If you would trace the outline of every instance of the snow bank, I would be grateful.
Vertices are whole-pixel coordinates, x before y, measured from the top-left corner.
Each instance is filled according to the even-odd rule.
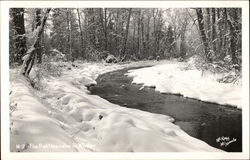
[[[229,105],[236,106],[241,109],[241,86],[233,84],[227,83],[220,83],[215,80],[221,75],[216,74],[206,71],[200,71],[196,69],[192,68],[188,69],[183,69],[188,65],[184,62],[177,62],[172,64],[161,64],[151,67],[144,68],[135,70],[130,70],[127,74],[128,76],[133,77],[133,83],[142,84],[145,86],[155,86],[155,89],[163,93],[167,93],[180,94],[186,97],[194,98],[200,100],[209,102],[213,102],[224,105]]]
[[[32,92],[32,90],[24,77],[17,75],[15,83],[12,83],[11,90],[10,100],[12,108],[11,107],[10,124],[10,151],[16,151],[20,152],[25,151],[75,151],[75,148],[59,148],[61,149],[53,148],[48,149],[46,146],[35,149],[33,145],[51,144],[56,145],[66,145],[72,143],[72,139],[69,138],[68,135],[63,132],[58,122],[50,118],[47,109],[39,101]]]
[[[12,123],[11,128],[11,150],[17,152],[16,145],[23,144],[40,144],[54,146],[59,146],[53,150],[49,147],[45,148],[35,148],[30,145],[26,145],[22,151],[93,151],[136,152],[150,151],[179,152],[204,151],[217,152],[221,150],[212,147],[204,142],[190,136],[183,131],[176,125],[173,124],[173,119],[168,116],[146,112],[134,109],[125,108],[111,103],[97,96],[89,94],[85,86],[91,83],[95,83],[94,79],[101,73],[134,65],[140,65],[137,63],[133,64],[115,65],[98,64],[78,64],[79,68],[73,68],[64,72],[62,77],[44,79],[46,86],[42,91],[36,92],[28,86],[25,80],[19,77],[12,78],[11,85],[12,93],[10,99],[12,103],[17,103],[17,109],[12,112],[11,119]],[[71,148],[61,148],[62,145],[67,146]]]

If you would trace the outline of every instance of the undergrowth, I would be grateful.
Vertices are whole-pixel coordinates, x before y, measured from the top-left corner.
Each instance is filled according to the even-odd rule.
[[[51,61],[51,59],[47,58],[45,59],[43,59],[43,63],[41,64],[37,64],[33,67],[32,72],[31,72],[29,77],[31,85],[34,89],[41,90],[44,88],[43,80],[44,78],[53,77],[57,77],[61,76],[62,72],[62,67],[65,67],[64,62],[60,62],[54,63],[56,62]]]
[[[186,70],[193,69],[195,68],[202,71],[202,73],[205,72],[209,72],[211,73],[220,75],[216,80],[221,83],[231,83],[235,84],[240,85],[243,83],[241,82],[242,76],[242,72],[240,66],[236,64],[236,65],[231,63],[230,57],[226,57],[222,60],[216,60],[212,62],[206,62],[203,57],[199,56],[200,55],[196,55],[188,59],[188,63],[181,69]]]

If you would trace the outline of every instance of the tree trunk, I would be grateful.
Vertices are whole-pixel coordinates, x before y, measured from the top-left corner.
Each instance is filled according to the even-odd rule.
[[[81,18],[79,8],[77,8],[78,20],[80,32],[81,47],[81,53],[83,58],[86,58],[85,53],[85,49],[84,45],[83,34],[81,22]]]
[[[229,29],[229,43],[230,41],[229,45],[230,51],[232,58],[232,62],[233,64],[237,64],[238,62],[237,55],[236,57],[237,47],[237,32],[239,31],[237,16],[238,18],[237,14],[238,14],[236,9],[234,8],[230,8],[229,11],[230,19],[227,20],[228,25]]]
[[[137,53],[140,59],[141,55],[141,54],[140,49],[141,51],[140,46],[140,25],[141,27],[140,21],[141,23],[140,18],[140,12],[141,12],[139,8],[138,19],[137,20],[138,26],[138,30],[137,31],[138,35],[137,40]]]
[[[187,25],[187,18],[184,23],[183,22],[180,36],[181,40],[180,49],[180,57],[185,58],[186,54],[185,38],[185,34]]]
[[[71,60],[74,61],[74,57],[75,58],[73,54],[72,53],[72,33],[71,29],[72,31],[71,22],[71,13],[70,9],[67,9],[67,21],[68,35],[68,45],[69,55],[71,56]]]
[[[41,45],[42,41],[42,36],[41,36],[38,41],[37,48],[36,47],[37,57],[37,61],[40,65],[42,62],[42,49]],[[36,24],[35,28],[37,29],[37,26],[38,28],[41,24],[41,10],[39,7],[36,11]]]
[[[126,27],[125,36],[124,34],[124,39],[123,48],[121,56],[122,58],[125,54],[126,50],[126,46],[128,35],[130,20],[130,19],[132,8],[129,9],[129,10],[127,22]]]
[[[156,58],[157,54],[157,50],[158,52],[157,47],[157,24],[156,23],[157,19],[155,18],[157,18],[158,10],[157,8],[155,12],[155,9],[153,9],[153,30],[154,44],[153,51]]]
[[[211,35],[212,49],[214,53],[218,52],[216,50],[216,41],[215,43],[216,37],[216,27],[215,29],[216,22],[215,24],[216,19],[216,15],[215,8],[212,8],[212,16],[211,31]]]
[[[160,10],[156,9],[155,19],[154,24],[154,30],[155,34],[154,32],[155,40],[155,54],[159,56],[160,52],[159,54],[160,50],[160,46],[161,32],[161,28],[162,30],[161,26],[161,22],[162,14]]]
[[[237,8],[230,8],[229,11],[230,20],[228,20],[229,26],[230,36],[230,47],[232,58],[232,63],[234,64],[238,64],[238,53],[241,53],[241,28],[240,24],[239,19],[240,10]]]
[[[122,13],[118,7],[117,9],[117,28],[116,37],[117,41],[116,39],[117,43],[117,47],[116,45],[117,50],[116,52],[118,56],[121,54],[121,45],[119,45],[123,43],[121,42],[122,28],[122,21],[121,23],[122,19]]]
[[[37,36],[33,44],[29,49],[27,52],[27,54],[23,63],[22,70],[21,69],[21,74],[26,75],[24,76],[28,76],[33,66],[35,60],[36,52],[37,51],[35,51],[38,45],[39,41],[40,37],[41,38],[44,28],[48,15],[49,17],[49,13],[51,9],[52,8],[48,8],[46,11],[40,26],[38,30]]]
[[[144,35],[145,35],[144,32],[144,17],[142,16],[144,16],[142,13],[141,18],[141,30],[142,44],[142,48],[143,46],[142,50],[142,54],[145,56],[146,45]]]
[[[137,21],[133,20],[134,21],[133,26],[134,27],[133,30],[133,40],[132,44],[133,43],[132,49],[134,56],[136,52],[134,52],[135,50],[135,42],[136,44],[135,40],[136,26],[136,22]]]
[[[232,58],[232,62],[233,64],[237,64],[237,59],[235,51],[236,53],[236,45],[235,34],[235,30],[230,20],[228,20],[228,24],[230,32],[230,37],[229,35],[230,43],[230,50]]]
[[[217,57],[220,57],[222,44],[222,21],[221,16],[222,18],[221,13],[221,9],[219,8],[216,9],[217,15],[217,33],[216,31],[217,37],[217,42],[216,51]]]
[[[150,47],[150,40],[149,42],[150,38],[150,15],[148,15],[147,28],[146,43],[147,41],[146,48],[146,55],[148,58],[150,51],[149,52]]]
[[[94,26],[95,21],[94,10],[93,8],[87,8],[87,12],[85,17],[87,17],[87,37],[89,41],[92,46],[95,46],[95,24]]]
[[[104,8],[104,36],[105,46],[105,50],[107,50],[107,40],[108,42],[107,35],[107,15],[106,14],[107,10],[108,9]]]
[[[206,59],[206,60],[210,61],[209,52],[209,48],[207,38],[205,32],[204,26],[203,15],[202,10],[201,8],[197,8],[196,11],[197,16],[198,20],[198,24],[200,32],[200,36],[202,41],[202,43],[204,47],[204,51]]]
[[[221,48],[220,58],[223,59],[224,59],[225,55],[226,57],[227,49],[227,36],[226,36],[228,28],[227,21],[228,17],[227,16],[227,10],[228,9],[224,8],[222,10],[222,17],[223,21],[222,19],[223,24],[221,32],[222,32],[222,44],[221,46],[222,50]]]
[[[211,25],[210,14],[210,8],[206,8],[206,14],[207,12],[206,19],[206,34],[207,32],[206,36],[207,34],[207,38],[210,42],[211,29]]]
[[[100,41],[100,45],[99,45],[101,49],[104,49],[105,47],[105,41],[104,43],[105,39],[104,41],[105,37],[105,32],[104,21],[103,12],[103,8],[99,8],[98,11],[99,9],[99,24],[98,22],[99,26],[97,26],[101,29],[100,30],[98,33]]]
[[[22,62],[22,56],[26,53],[27,49],[26,44],[25,27],[24,22],[24,9],[22,8],[14,8],[12,9],[13,19],[13,27],[15,32],[15,36],[16,36],[15,40],[16,56],[14,56],[14,62],[18,62],[18,64],[21,64]]]

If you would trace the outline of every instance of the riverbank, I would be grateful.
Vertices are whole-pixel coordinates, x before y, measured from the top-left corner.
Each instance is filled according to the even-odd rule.
[[[178,94],[182,95],[186,97],[197,99],[206,102],[210,102],[219,104],[224,105],[229,105],[234,106],[241,109],[242,107],[241,100],[242,102],[242,86],[237,84],[229,83],[221,83],[216,80],[224,76],[223,74],[214,73],[204,70],[204,71],[196,69],[190,62],[177,62],[171,64],[167,63],[163,64],[159,64],[152,67],[143,68],[134,70],[130,70],[126,75],[133,78],[133,83],[139,84],[143,84],[143,86],[154,87],[156,91],[163,93]]]
[[[10,121],[11,151],[17,152],[52,151],[74,151],[97,152],[101,151],[132,152],[153,151],[157,152],[161,151],[168,152],[201,152],[205,151],[214,152],[222,151],[212,147],[204,142],[190,136],[179,128],[178,126],[173,124],[173,119],[165,115],[155,114],[134,109],[125,108],[111,103],[95,95],[90,95],[85,85],[94,84],[97,76],[103,73],[133,66],[153,65],[153,61],[143,62],[126,64],[121,65],[117,64],[113,65],[108,64],[88,63],[75,63],[76,68],[71,65],[67,64],[61,66],[63,71],[61,77],[44,77],[40,80],[39,91],[32,88],[28,81],[18,74],[18,70],[14,69],[10,71],[10,93],[11,112]],[[155,141],[147,141],[153,137]],[[31,74],[35,77],[35,71]]]
[[[180,95],[168,94],[164,94],[157,91],[152,87],[143,87],[142,84],[132,84],[133,78],[124,75],[129,70],[139,69],[138,67],[134,68],[134,67],[106,73],[101,75],[96,78],[97,84],[88,88],[92,95],[97,95],[107,100],[112,103],[120,105],[124,107],[137,109],[149,112],[173,117],[174,121],[173,123],[177,125],[188,134],[205,142],[214,147],[230,152],[242,152],[242,110],[231,106],[221,105],[213,103],[209,103],[194,99],[184,97]],[[223,135],[228,135],[229,137],[237,139],[237,141],[227,146],[224,146],[214,140]]]

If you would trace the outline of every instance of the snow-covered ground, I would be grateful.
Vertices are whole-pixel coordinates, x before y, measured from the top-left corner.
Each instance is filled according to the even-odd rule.
[[[173,152],[177,151],[184,152],[194,151],[195,152],[204,151],[217,152],[221,150],[212,147],[202,141],[188,135],[177,126],[172,123],[173,119],[168,116],[146,112],[134,109],[125,108],[111,103],[95,95],[90,95],[88,91],[84,85],[95,84],[95,78],[99,75],[106,72],[133,66],[149,65],[157,62],[149,61],[120,65],[116,64],[86,63],[77,63],[78,67],[71,67],[69,71],[66,66],[61,77],[47,77],[42,80],[40,91],[33,89],[26,79],[18,74],[18,70],[14,69],[10,71],[10,104],[11,113],[10,120],[10,129],[11,151],[48,151],[120,151],[134,152],[143,151],[160,151]],[[138,70],[130,73],[143,76]],[[158,73],[151,72],[152,77]],[[166,62],[158,62],[159,65]],[[145,72],[147,69],[139,71]],[[152,82],[150,85],[157,84]],[[161,68],[160,65],[155,68]]]
[[[185,97],[193,98],[208,102],[213,102],[224,105],[229,105],[236,106],[241,109],[241,85],[238,85],[230,83],[220,83],[216,80],[224,75],[214,73],[207,71],[203,71],[197,70],[194,66],[188,69],[184,69],[188,67],[186,66],[192,65],[192,62],[176,62],[171,64],[167,63],[163,64],[159,64],[152,67],[143,68],[134,70],[130,70],[127,74],[128,76],[133,77],[133,83],[142,84],[145,86],[154,86],[156,90],[162,93],[182,94]]]

